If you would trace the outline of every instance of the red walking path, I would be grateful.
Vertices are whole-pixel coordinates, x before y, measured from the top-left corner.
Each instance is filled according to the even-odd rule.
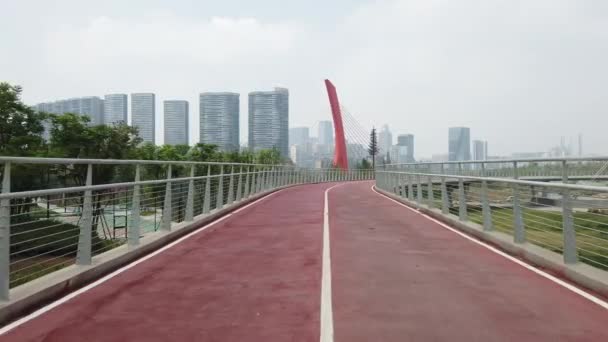
[[[272,194],[67,301],[15,326],[0,337],[3,341],[320,341],[321,308],[332,308],[323,315],[325,327],[333,325],[334,341],[608,341],[608,310],[569,290],[465,238],[371,190],[371,182],[339,183],[295,187]],[[328,190],[328,222],[331,262],[323,264],[324,196]],[[321,303],[322,269],[330,270],[332,293]]]

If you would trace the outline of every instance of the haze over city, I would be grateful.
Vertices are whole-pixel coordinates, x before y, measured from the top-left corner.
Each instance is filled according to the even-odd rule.
[[[23,101],[31,104],[65,98],[116,93],[153,92],[157,95],[157,140],[162,142],[162,99],[185,99],[191,103],[190,143],[198,136],[198,93],[209,91],[233,91],[241,94],[281,86],[290,88],[290,127],[307,126],[332,118],[322,80],[329,77],[336,84],[342,103],[365,129],[389,124],[394,136],[401,133],[415,134],[417,157],[447,152],[448,126],[470,126],[472,139],[488,140],[491,155],[509,155],[515,152],[544,152],[559,144],[562,136],[572,139],[583,133],[586,154],[606,154],[607,99],[604,95],[608,72],[604,62],[608,56],[608,4],[596,1],[434,1],[312,1],[287,5],[282,1],[230,2],[181,1],[105,1],[101,4],[78,1],[21,1],[2,4],[0,39],[6,52],[0,62],[0,73],[6,81],[24,86]],[[247,141],[247,101],[241,100],[241,142]],[[24,25],[23,17],[37,18]]]

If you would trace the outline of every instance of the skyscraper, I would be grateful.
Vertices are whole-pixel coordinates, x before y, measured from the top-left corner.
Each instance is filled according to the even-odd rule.
[[[90,119],[89,125],[96,125],[103,124],[103,100],[95,96],[89,96],[87,97],[65,99],[52,102],[40,103],[35,106],[36,110],[54,114],[74,113],[89,117]]]
[[[320,121],[318,127],[318,143],[321,145],[332,145],[334,144],[333,133],[333,126],[332,121]]]
[[[289,129],[289,145],[303,145],[309,142],[309,128],[307,127],[293,127]]]
[[[391,131],[389,129],[388,125],[384,125],[378,135],[378,139],[379,155],[381,155],[385,156],[390,153],[393,139]]]
[[[189,126],[188,122],[189,118],[189,104],[187,101],[179,100],[168,100],[164,102],[164,144],[170,145],[187,144],[189,143]]]
[[[477,140],[473,140],[473,160],[479,161],[480,160],[487,160],[488,153],[487,150],[487,141]]]
[[[90,122],[91,125],[100,125],[104,123],[104,112],[103,114],[104,106],[104,101],[97,96],[81,97],[78,102],[78,113],[82,115],[86,115],[90,117],[91,121]]]
[[[139,129],[139,135],[143,140],[143,142],[148,142],[155,143],[155,94],[151,93],[133,93],[131,96],[131,118],[132,120],[131,125]]]
[[[128,99],[126,94],[109,94],[104,96],[104,123],[108,125],[114,124],[120,122],[127,123],[127,117]]]
[[[410,134],[402,134],[397,136],[397,145],[399,148],[399,163],[411,163],[415,162],[414,155],[414,135]]]
[[[449,161],[466,161],[471,160],[470,131],[469,127],[449,127]]]
[[[265,149],[270,149],[277,148],[283,157],[289,157],[288,143],[289,94],[286,88],[275,88],[275,91],[258,91],[249,93],[249,148],[255,152]]]
[[[199,95],[200,121],[200,143],[215,144],[222,151],[238,151],[239,147],[239,94],[228,92],[206,92]]]

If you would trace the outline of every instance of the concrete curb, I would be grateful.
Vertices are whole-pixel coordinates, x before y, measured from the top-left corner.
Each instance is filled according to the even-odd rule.
[[[296,184],[281,187],[251,197],[205,216],[199,215],[191,222],[183,222],[173,227],[171,231],[158,231],[147,234],[140,239],[140,245],[133,247],[123,245],[101,254],[93,257],[92,265],[81,266],[77,265],[72,265],[11,289],[9,301],[0,303],[0,327],[30,313],[41,307],[62,297],[128,264],[203,226],[248,204],[278,191],[300,185]]]
[[[376,187],[373,187],[376,191],[407,206],[417,210],[433,218],[476,238],[500,249],[507,253],[526,261],[531,264],[556,275],[561,278],[579,286],[588,289],[605,298],[608,298],[608,272],[598,269],[586,264],[581,263],[573,264],[564,264],[562,255],[548,250],[530,243],[517,244],[513,242],[513,237],[504,233],[495,231],[484,231],[482,226],[471,222],[461,222],[457,216],[451,214],[445,215],[438,209],[430,208],[425,205],[420,205]]]

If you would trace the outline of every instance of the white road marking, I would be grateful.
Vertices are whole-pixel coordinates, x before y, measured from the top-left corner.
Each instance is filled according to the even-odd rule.
[[[163,247],[103,277],[92,283],[69,294],[47,305],[20,319],[5,326],[0,329],[0,336],[19,326],[49,311],[70,300],[87,291],[92,289],[143,262],[153,257],[174,246],[196,234],[210,227],[227,219],[237,213],[274,195],[283,191],[283,189],[265,196],[230,213],[221,217],[214,221],[204,226],[199,228],[194,231]]]
[[[324,198],[324,212],[323,235],[322,268],[321,295],[320,322],[320,342],[334,342],[333,312],[332,295],[331,264],[330,243],[329,230],[329,219],[328,196],[329,191],[347,183],[340,183],[329,188],[325,191]]]
[[[531,271],[565,288],[606,309],[608,309],[608,302],[601,299],[564,281],[529,264],[506,253],[498,249],[449,226],[442,222],[406,205],[387,196],[377,191],[372,184],[371,190],[380,196],[406,208],[436,223],[442,227],[451,231],[479,245],[484,247],[497,254]]]

